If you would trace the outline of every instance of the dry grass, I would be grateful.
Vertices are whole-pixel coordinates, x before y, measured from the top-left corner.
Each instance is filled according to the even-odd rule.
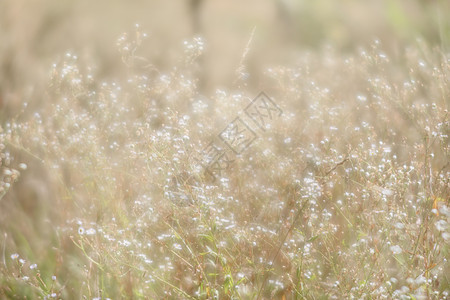
[[[338,49],[339,44],[300,50],[286,57],[289,63],[264,67],[264,71],[254,77],[252,63],[258,31],[241,44],[242,58],[236,60],[234,76],[226,87],[214,88],[205,75],[204,60],[208,39],[197,36],[186,40],[181,47],[172,52],[167,64],[158,65],[141,50],[148,44],[155,44],[140,26],[118,37],[115,47],[117,61],[111,76],[105,76],[95,58],[70,51],[56,59],[49,69],[38,105],[24,101],[5,108],[0,129],[0,298],[123,299],[447,299],[449,292],[450,193],[449,142],[450,57],[445,39],[405,41],[394,51],[379,41],[357,43],[349,50]],[[234,161],[214,181],[197,160],[210,142],[223,145],[218,135],[239,115],[257,135],[256,140],[239,155],[230,154]],[[284,113],[270,119],[270,129],[261,130],[243,111],[261,91],[266,92]],[[25,84],[16,81],[18,95],[26,95]]]

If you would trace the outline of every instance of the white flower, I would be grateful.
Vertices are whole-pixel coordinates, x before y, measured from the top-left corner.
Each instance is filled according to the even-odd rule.
[[[400,246],[396,245],[395,246],[391,246],[390,249],[393,253],[394,254],[398,254],[402,253],[402,248]]]
[[[439,210],[442,214],[448,216],[446,217],[450,217],[450,209],[445,205],[441,205],[441,208],[440,206]]]
[[[37,264],[32,264],[31,266],[30,264],[30,269],[36,269],[37,268]]]
[[[16,253],[15,253],[11,255],[11,259],[15,260],[19,258],[19,255]]]
[[[83,227],[79,227],[78,230],[78,234],[83,235],[85,233],[85,229]]]
[[[88,235],[94,235],[96,232],[96,230],[92,228],[91,228],[87,230],[86,233]]]
[[[447,222],[444,220],[440,220],[435,223],[435,225],[437,230],[440,231],[445,231],[445,230],[447,227]]]
[[[427,282],[427,279],[422,275],[419,276],[419,277],[415,279],[415,283],[419,286]]]
[[[442,234],[442,238],[443,237],[445,241],[450,241],[450,233],[445,232]]]
[[[391,190],[386,188],[382,188],[381,190],[382,194],[386,196],[390,196],[394,194],[395,193]]]
[[[404,228],[404,224],[399,222],[394,225],[397,229],[403,229]]]

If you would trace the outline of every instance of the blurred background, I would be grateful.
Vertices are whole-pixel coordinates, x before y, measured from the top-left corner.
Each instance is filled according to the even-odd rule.
[[[244,52],[250,84],[258,85],[259,77],[268,66],[292,60],[291,56],[303,51],[313,51],[331,44],[337,51],[348,52],[365,45],[378,38],[393,57],[405,45],[414,43],[420,38],[447,51],[450,38],[450,1],[426,0],[336,0],[226,0],[176,0],[154,1],[135,0],[131,1],[105,0],[90,1],[48,0],[0,0],[0,104],[2,117],[15,114],[24,100],[36,105],[41,101],[51,64],[68,51],[74,53],[91,66],[97,78],[115,78],[124,72],[120,54],[115,44],[119,36],[139,23],[141,31],[149,34],[139,49],[139,55],[145,58],[159,70],[169,69],[183,52],[182,42],[201,35],[204,42],[204,51],[199,68],[200,88],[205,94],[219,87],[230,88]]]
[[[130,239],[147,218],[144,232],[158,243],[160,234],[172,233],[165,220],[187,217],[180,229],[200,228],[198,232],[210,231],[167,201],[166,191],[179,190],[179,182],[188,180],[182,171],[190,171],[192,155],[205,147],[243,108],[245,103],[262,91],[273,97],[285,113],[277,128],[251,146],[262,151],[248,152],[230,171],[230,185],[204,190],[223,217],[238,220],[236,228],[247,230],[249,219],[278,228],[279,220],[287,218],[300,192],[319,199],[317,178],[334,178],[324,189],[331,192],[310,207],[333,210],[335,203],[326,199],[346,199],[343,206],[358,225],[369,232],[395,224],[391,218],[392,205],[397,205],[399,220],[404,223],[403,210],[409,213],[408,226],[416,229],[399,234],[408,248],[411,245],[411,237],[420,237],[423,227],[416,222],[416,205],[429,205],[433,189],[436,196],[433,203],[448,201],[448,59],[450,50],[450,0],[0,0],[0,293],[36,295],[33,285],[23,289],[25,283],[17,280],[22,269],[14,259],[5,259],[17,252],[29,262],[36,262],[49,283],[54,273],[64,294],[90,295],[90,289],[99,290],[95,279],[102,272],[87,271],[88,260],[83,256],[71,236],[85,236],[76,229],[94,227],[114,235],[118,228],[127,228]],[[337,289],[334,283],[340,277],[356,281],[347,287],[369,287],[365,272],[373,252],[354,253],[353,242],[362,236],[350,227],[328,253],[348,250],[341,267],[352,261],[353,269],[344,267],[338,276],[327,276],[331,269],[326,263],[322,285],[331,291]],[[129,278],[117,275],[109,284],[111,295],[121,295],[119,289],[133,295],[135,285],[147,286],[142,274],[123,271],[130,250],[116,261],[116,244],[101,239],[91,249],[108,250],[103,263],[111,274],[131,274]],[[423,257],[431,257],[440,265],[445,252],[430,246],[441,230],[424,237]],[[414,262],[398,286],[436,266]],[[134,253],[149,253],[157,264],[165,260],[165,248],[134,249]],[[250,260],[253,287],[261,285],[257,275],[266,267]],[[188,233],[200,253],[205,253],[196,229]],[[268,244],[265,235],[245,230],[243,235]],[[244,262],[239,243],[230,254]],[[350,157],[355,172],[340,167]],[[391,170],[385,171],[385,157],[393,157]],[[190,279],[180,285],[188,291],[195,286]],[[381,265],[392,270],[395,261],[386,259]],[[221,193],[246,201],[225,201]],[[325,224],[333,230],[328,214],[321,214]],[[303,224],[313,240],[313,226]],[[391,257],[390,247],[384,247],[383,257]],[[235,234],[232,231],[224,231],[224,241]],[[178,280],[172,271],[160,273]],[[343,227],[349,220],[336,216]],[[447,273],[444,265],[435,278]],[[272,256],[261,246],[261,256]],[[370,211],[386,211],[386,215],[375,215]],[[387,203],[385,196],[398,197]],[[443,278],[439,288],[447,289]],[[309,266],[318,267],[312,259]]]

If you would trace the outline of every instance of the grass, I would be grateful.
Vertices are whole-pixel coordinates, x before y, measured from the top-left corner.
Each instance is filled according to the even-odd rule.
[[[258,86],[246,75],[255,30],[246,47],[231,87],[204,91],[198,75],[207,40],[197,37],[187,41],[171,66],[160,69],[138,51],[146,38],[140,27],[119,37],[116,45],[124,72],[115,78],[106,79],[96,73],[96,64],[69,51],[50,67],[42,104],[38,107],[23,104],[17,113],[2,120],[0,134],[0,298],[126,299],[447,299],[450,291],[449,243],[450,239],[449,140],[450,58],[444,46],[433,46],[427,41],[419,39],[392,53],[379,40],[344,53],[330,46],[295,54],[290,64],[267,67]],[[239,155],[229,154],[234,161],[213,180],[197,160],[211,141],[225,148],[218,135],[238,116],[253,130],[258,138]],[[265,92],[284,113],[269,120],[270,128],[262,131],[243,111],[261,91]]]

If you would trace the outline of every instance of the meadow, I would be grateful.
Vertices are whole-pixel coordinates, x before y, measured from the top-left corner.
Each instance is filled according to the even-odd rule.
[[[447,1],[300,1],[222,2],[214,0],[203,2],[198,17],[185,2],[101,1],[97,3],[43,0],[33,1],[2,1],[0,7],[0,299],[449,299],[450,187],[449,109],[450,99],[450,22],[444,17],[450,13]]]

